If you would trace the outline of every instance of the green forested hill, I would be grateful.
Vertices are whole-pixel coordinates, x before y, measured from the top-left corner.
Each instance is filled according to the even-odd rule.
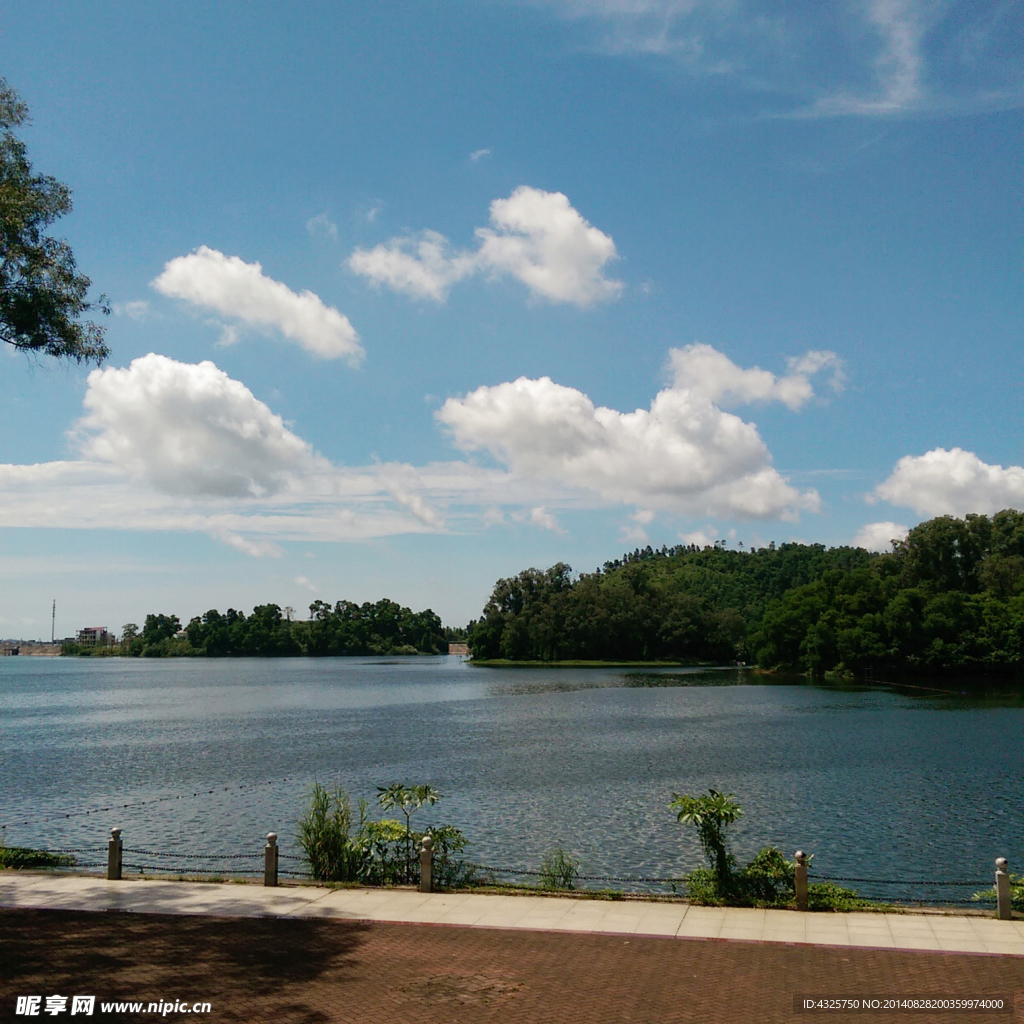
[[[1013,671],[1021,666],[1024,646],[1024,514],[1009,509],[994,516],[942,517],[919,525],[890,554],[873,554],[858,548],[787,544],[746,551],[694,546],[637,550],[591,573],[575,577],[565,563],[498,581],[479,621],[471,624],[469,642],[474,659],[553,660],[569,659],[754,661],[765,667],[824,673],[919,669],[938,670],[979,669]]]

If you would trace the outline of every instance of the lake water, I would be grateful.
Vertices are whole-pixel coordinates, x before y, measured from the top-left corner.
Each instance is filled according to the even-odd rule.
[[[750,672],[498,669],[474,667],[458,657],[393,659],[179,660],[0,658],[0,815],[8,845],[102,847],[112,825],[122,826],[127,849],[219,854],[260,853],[266,831],[279,831],[284,853],[295,854],[294,827],[312,781],[344,785],[354,797],[374,798],[377,785],[430,783],[445,795],[439,806],[419,812],[414,823],[456,823],[471,839],[470,859],[500,867],[536,869],[544,852],[559,844],[581,859],[583,874],[671,878],[700,863],[700,848],[667,808],[672,793],[718,789],[735,793],[746,813],[730,832],[741,861],[767,843],[814,852],[813,874],[909,880],[991,880],[995,856],[1008,856],[1013,871],[1024,863],[1024,707],[1020,693],[973,695],[904,689],[842,689],[802,684],[768,684]],[[861,884],[852,887],[877,895],[964,898],[975,889],[884,888]],[[126,863],[149,863],[143,855],[125,855]]]

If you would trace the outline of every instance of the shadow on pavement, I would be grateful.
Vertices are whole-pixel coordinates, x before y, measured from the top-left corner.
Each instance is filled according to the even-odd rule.
[[[215,1006],[214,1020],[233,1017],[228,1001],[237,1004],[239,993],[257,1000],[268,1021],[292,1017],[313,1022],[331,1019],[315,1008],[304,1005],[303,990],[325,974],[343,982],[368,929],[362,924],[330,921],[264,918],[239,920],[193,916],[141,915],[111,912],[6,909],[0,912],[0,976],[4,993],[3,1014],[12,1013],[17,995],[96,995],[98,1005],[105,1001],[209,1001]],[[135,1019],[131,1014],[122,1014],[118,1020]]]

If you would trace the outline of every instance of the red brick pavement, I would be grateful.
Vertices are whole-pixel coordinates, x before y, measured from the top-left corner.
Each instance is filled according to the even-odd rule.
[[[16,995],[96,995],[95,1020],[153,1020],[155,1015],[100,1014],[101,1000],[210,1001],[214,1012],[197,1020],[259,1022],[352,1022],[552,1024],[735,1024],[840,1020],[864,1022],[1004,1022],[1024,1020],[1024,958],[727,941],[288,919],[246,919],[0,909],[0,1013],[5,1021],[28,1021],[15,1013]],[[1017,1010],[1005,1014],[799,1013],[793,1011],[794,993],[844,995],[953,995],[1006,993],[1016,997]],[[49,1016],[42,1020],[87,1020],[86,1016]],[[191,1019],[171,1013],[166,1020]]]

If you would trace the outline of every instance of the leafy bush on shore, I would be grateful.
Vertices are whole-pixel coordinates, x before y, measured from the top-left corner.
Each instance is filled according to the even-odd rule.
[[[358,822],[354,819],[350,797],[340,786],[331,792],[317,782],[313,788],[305,811],[298,823],[296,837],[314,880],[329,882],[352,882],[373,885],[418,884],[420,877],[419,849],[424,837],[430,834],[433,847],[433,886],[441,890],[473,884],[475,873],[459,856],[469,843],[464,834],[455,826],[442,824],[421,832],[411,828],[411,815],[417,810],[416,801],[422,797],[421,805],[435,802],[442,796],[430,787],[380,787],[378,802],[385,809],[396,807],[403,810],[406,820],[369,818],[367,801],[359,799]]]
[[[51,853],[47,851],[23,847],[13,847],[0,845],[0,868],[13,869],[30,869],[52,867],[70,867],[76,865],[76,858],[72,855]]]
[[[766,846],[742,869],[738,868],[734,856],[729,849],[724,830],[742,815],[742,809],[732,794],[724,794],[710,788],[707,794],[698,796],[674,794],[670,806],[681,823],[695,827],[709,865],[689,872],[683,879],[690,901],[699,905],[764,907],[789,907],[795,902],[795,862],[788,861],[777,847]],[[808,910],[852,910],[865,904],[855,892],[831,883],[813,883],[808,885]]]
[[[1009,874],[1011,905],[1014,909],[1024,911],[1024,875],[1017,875]],[[975,893],[971,898],[976,901],[988,901],[995,902],[997,898],[996,891],[994,887]]]

